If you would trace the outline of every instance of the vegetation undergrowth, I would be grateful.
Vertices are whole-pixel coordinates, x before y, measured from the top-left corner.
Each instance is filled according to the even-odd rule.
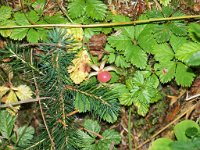
[[[192,13],[182,10],[181,2],[166,0],[144,2],[127,0],[118,1],[84,0],[50,1],[40,0],[19,0],[18,2],[12,1],[0,2],[0,115],[0,149],[10,150],[14,149],[39,150],[37,149],[68,150],[78,149],[85,150],[144,149],[156,150],[163,149],[175,150],[192,148],[194,150],[198,150],[200,134],[199,122],[198,99],[200,91],[199,69],[200,63],[200,27],[198,23],[200,16],[194,14],[200,12],[198,3],[194,2]],[[174,124],[174,130],[175,138],[173,132],[164,134],[170,138],[154,139]],[[178,123],[185,115],[188,119]],[[152,140],[156,140],[150,146],[146,144]],[[183,99],[186,94],[187,98]]]

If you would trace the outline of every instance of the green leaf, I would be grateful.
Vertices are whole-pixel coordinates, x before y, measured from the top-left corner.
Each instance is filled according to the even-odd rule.
[[[161,97],[158,90],[157,89],[158,84],[158,80],[155,75],[152,76],[150,72],[146,71],[137,71],[134,75],[134,77],[127,80],[126,81],[127,88],[125,88],[121,85],[119,85],[123,92],[119,92],[120,95],[119,100],[122,105],[131,106],[129,105],[134,104],[138,109],[138,114],[144,116],[145,116],[149,109],[150,102],[151,103],[153,103],[159,100]],[[152,81],[155,82],[157,83],[152,83]]]
[[[112,15],[112,21],[115,22],[128,22],[132,20],[128,17],[123,15]]]
[[[155,48],[154,46],[153,54],[155,55],[155,59],[160,62],[166,62],[172,60],[174,57],[174,53],[172,49],[166,44],[161,44],[157,45]]]
[[[128,68],[130,65],[130,63],[126,62],[126,61],[124,57],[125,56],[119,55],[117,55],[116,58],[115,63],[117,67],[126,68]]]
[[[22,40],[26,35],[29,29],[27,28],[21,28],[17,29],[13,29],[11,34],[10,37],[11,39],[18,40]]]
[[[172,35],[170,39],[170,43],[172,47],[174,52],[176,53],[179,48],[185,43],[188,42],[186,37],[181,37],[173,35]]]
[[[18,12],[14,14],[14,16],[15,20],[18,25],[30,25],[30,24],[26,17],[23,13]]]
[[[26,126],[24,126],[19,128],[18,128],[16,132],[16,134],[13,134],[12,139],[13,142],[18,144],[20,147],[24,147],[31,143],[31,141],[33,138],[34,132],[35,132],[33,127],[29,126],[30,127]]]
[[[146,25],[145,29],[140,33],[138,39],[138,43],[143,50],[149,53],[153,53],[152,52],[154,48],[154,47],[158,45],[152,33],[152,29],[153,31],[155,26],[151,24],[148,25]]]
[[[111,63],[115,62],[116,57],[114,53],[110,53],[108,57],[108,62]]]
[[[191,57],[200,50],[200,43],[188,42],[186,43],[184,43],[177,51],[175,55],[177,59],[178,59],[184,62],[188,62]]]
[[[171,139],[165,138],[160,138],[152,142],[150,147],[149,150],[172,150],[170,146],[170,145],[173,141]]]
[[[0,21],[0,26],[14,26],[15,24],[16,23],[12,20],[6,20],[1,22]],[[4,37],[9,37],[11,35],[12,31],[12,29],[6,29],[8,30],[4,29],[2,30],[0,30],[0,34]]]
[[[3,21],[4,21],[10,18],[12,13],[12,8],[7,6],[1,6],[0,9],[0,22]]]
[[[122,51],[128,48],[132,45],[132,42],[130,38],[126,36],[121,34],[122,35],[114,36],[109,36],[107,40],[108,40],[108,42],[111,46],[116,48],[118,51]]]
[[[189,33],[190,39],[191,37],[193,41],[200,42],[200,25],[197,23],[191,23],[189,26]]]
[[[11,134],[13,130],[16,119],[16,117],[11,115],[6,111],[5,110],[1,110],[0,113],[0,132],[3,137],[3,138],[10,139]]]
[[[178,85],[180,85],[184,87],[188,87],[191,86],[192,83],[194,79],[195,75],[192,70],[182,63],[178,62],[180,63],[177,63],[176,73],[175,75],[175,79]]]
[[[193,54],[188,61],[188,64],[192,66],[200,66],[200,51],[198,52]]]
[[[187,29],[184,23],[178,22],[171,22],[169,25],[169,27],[172,32],[173,33],[178,36],[186,36],[187,34]]]
[[[168,24],[162,24],[160,25],[156,25],[156,28],[155,26],[153,33],[154,31],[154,37],[158,43],[163,43],[169,41],[171,34],[171,32]]]
[[[105,144],[111,145],[113,142],[115,146],[116,145],[120,143],[121,141],[121,137],[119,133],[112,129],[107,129],[109,130],[105,130],[102,135],[103,137],[103,139],[99,142],[103,142]]]
[[[34,29],[32,28],[28,31],[27,36],[27,41],[31,43],[37,43],[39,39],[39,33]]]
[[[86,8],[85,8],[87,16],[90,17],[95,20],[101,20],[105,19],[105,18],[107,11],[107,7],[102,1],[98,0],[86,0]]]
[[[99,133],[101,129],[101,128],[97,121],[91,120],[92,119],[88,119],[84,121],[84,127],[87,129],[96,133]],[[97,136],[89,132],[88,135],[89,133],[91,137],[95,137]]]
[[[85,10],[86,5],[85,0],[75,0],[71,1],[68,5],[68,12],[70,16],[70,17],[74,19],[75,18],[77,18],[83,15]]]
[[[82,141],[77,143],[78,146],[85,149],[86,150],[88,147],[88,149],[89,150],[89,148],[92,148],[90,146],[95,142],[95,138],[91,137],[90,135],[85,132],[81,130],[78,130],[77,132],[78,136],[82,138]]]
[[[52,24],[59,24],[66,23],[66,21],[64,17],[59,13],[57,13],[51,16],[45,16],[44,19],[47,23]]]
[[[39,20],[39,17],[37,13],[35,11],[31,10],[31,11],[27,13],[27,17],[33,25],[35,23]]]
[[[149,108],[149,104],[140,102],[139,101],[135,101],[134,105],[137,107],[137,113],[142,116],[145,116],[148,112]]]
[[[163,16],[161,12],[162,11],[157,10],[156,8],[153,9],[148,11],[147,14],[147,15],[149,19],[152,18],[163,18]]]
[[[45,5],[45,1],[43,0],[36,0],[32,5],[32,6],[37,13],[41,14],[43,11]]]
[[[192,141],[175,141],[170,144],[170,146],[172,149],[173,150],[199,150],[200,148],[200,138],[199,138],[197,139],[196,139]]]
[[[127,106],[128,106],[132,105],[135,100],[136,102],[136,99],[134,99],[133,94],[134,93],[122,93],[119,99],[120,103],[121,104]]]
[[[158,64],[155,64],[154,69],[155,67],[156,73],[159,77],[161,82],[164,83],[166,83],[170,81],[175,77],[176,63],[177,62],[172,61],[168,61],[166,62],[162,62]]]
[[[126,60],[137,67],[141,69],[144,69],[146,67],[147,63],[147,55],[140,47],[133,45],[129,47],[126,47],[125,53],[124,54],[126,58]]]
[[[176,125],[174,128],[174,130],[176,137],[178,141],[183,141],[185,142],[191,139],[187,137],[185,133],[188,128],[192,128],[193,127],[198,129],[199,132],[200,130],[200,129],[199,125],[195,122],[191,120],[184,120],[177,124]]]
[[[145,28],[145,27],[149,25],[147,24],[139,24],[141,25],[136,25],[135,28],[134,35],[135,39],[139,39],[138,38],[140,34]],[[148,19],[146,15],[142,14],[143,15],[140,15],[138,20],[147,20]],[[132,37],[132,39],[133,39],[133,38]]]
[[[171,0],[159,0],[160,3],[164,6],[168,6],[170,4]]]
[[[134,39],[134,36],[135,30],[134,26],[129,26],[125,27],[121,27],[122,34],[121,32],[121,34],[126,36],[130,38],[130,39]]]
[[[173,14],[173,10],[174,11],[172,7],[164,7],[162,8],[162,12],[164,16],[165,17],[169,17]],[[172,1],[170,0],[160,0],[163,1]],[[165,5],[164,4],[164,6],[165,6]]]

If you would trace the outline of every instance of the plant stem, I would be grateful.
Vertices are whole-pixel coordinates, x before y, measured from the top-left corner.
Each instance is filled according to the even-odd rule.
[[[130,107],[129,106],[128,115],[128,138],[129,146],[129,150],[132,150],[132,139],[131,134],[132,136],[131,131],[131,112],[132,108]]]
[[[200,18],[200,15],[192,15],[188,16],[182,16],[176,17],[160,18],[156,18],[145,20],[138,20],[129,22],[125,22],[109,23],[93,24],[84,25],[76,24],[47,24],[31,25],[15,26],[0,26],[0,29],[5,29],[22,28],[44,28],[48,27],[52,28],[55,27],[59,27],[76,28],[87,28],[104,27],[120,26],[125,25],[132,25],[148,23],[162,21],[180,20],[183,19],[191,19]]]

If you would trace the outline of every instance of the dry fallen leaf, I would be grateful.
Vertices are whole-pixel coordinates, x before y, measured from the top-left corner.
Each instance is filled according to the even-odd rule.
[[[97,35],[93,35],[90,40],[88,45],[90,52],[90,54],[94,56],[98,56],[99,61],[103,56],[103,55],[105,52],[104,47],[106,43],[107,37],[105,34],[99,34]]]
[[[8,104],[12,103],[16,103],[20,100],[21,101],[28,100],[28,99],[32,98],[33,93],[29,87],[25,85],[21,85],[17,87],[11,86],[13,85],[9,85],[7,86],[0,86],[0,102],[3,103]],[[16,113],[20,108],[20,106],[12,106],[8,108],[7,109],[8,113],[9,112],[13,115],[17,114]]]
[[[79,84],[85,80],[89,73],[90,69],[89,65],[90,61],[90,58],[86,50],[83,50],[79,52],[74,60],[72,61],[73,65],[74,66],[69,66],[68,69],[68,73],[70,73],[70,77],[73,81],[75,84]]]

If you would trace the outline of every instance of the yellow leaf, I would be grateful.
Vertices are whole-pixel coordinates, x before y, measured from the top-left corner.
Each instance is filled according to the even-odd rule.
[[[0,100],[9,90],[9,88],[4,86],[0,86]]]
[[[33,93],[29,87],[25,85],[21,85],[16,88],[18,90],[15,92],[18,98],[23,101],[24,100],[31,99],[33,94]]]
[[[70,77],[73,81],[75,84],[79,84],[85,80],[89,73],[89,68],[90,58],[86,50],[83,50],[79,52],[74,60],[72,61],[73,65],[74,66],[69,66],[68,69],[69,74],[70,72]]]
[[[76,41],[80,41],[80,43],[83,39],[83,37],[84,33],[82,28],[69,28],[71,29],[67,29],[67,33],[72,35],[73,37]]]
[[[16,96],[15,92],[11,90],[7,96],[5,97],[6,101],[5,103],[7,104],[11,103],[15,103],[18,102],[17,96]],[[20,106],[13,106],[9,108],[7,108],[7,110],[10,114],[15,115],[15,114],[20,108]]]
[[[72,45],[73,47],[69,49],[67,49],[72,51],[73,50],[77,50],[81,48],[82,46],[82,44],[84,32],[82,28],[69,28],[67,29],[66,30],[66,37],[68,35],[72,35],[72,39],[73,39],[75,43]]]

